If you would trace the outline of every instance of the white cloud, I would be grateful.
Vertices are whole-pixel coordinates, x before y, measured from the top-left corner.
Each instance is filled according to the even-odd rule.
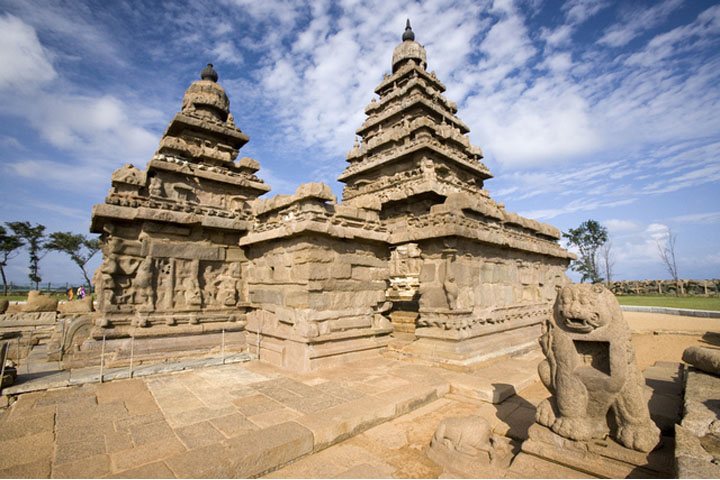
[[[671,220],[676,222],[685,223],[705,224],[720,223],[720,210],[715,212],[697,213],[681,215],[680,216],[672,217]]]
[[[225,41],[220,41],[213,47],[212,52],[218,60],[226,63],[239,65],[243,63],[243,56],[237,49],[232,41],[227,40]]]
[[[535,210],[530,211],[520,212],[520,215],[535,219],[548,220],[561,215],[578,212],[590,211],[626,205],[633,203],[637,199],[629,199],[605,201],[597,200],[589,200],[583,198],[573,200],[561,207]]]
[[[606,30],[598,42],[612,47],[620,47],[625,45],[644,32],[651,29],[665,21],[672,12],[682,5],[682,0],[665,0],[649,8],[634,8],[626,12],[624,21],[618,24],[615,24]]]
[[[18,18],[11,15],[2,15],[0,19],[0,29],[3,33],[0,37],[0,91],[27,91],[56,78],[57,74],[49,59],[46,51],[42,46],[34,29]]]
[[[100,192],[109,186],[109,174],[112,170],[105,166],[98,168],[93,168],[83,164],[72,164],[43,160],[10,160],[1,167],[5,174],[23,178],[58,189],[72,192],[93,190]]]
[[[603,9],[609,7],[609,2],[602,0],[569,0],[563,4],[563,9],[566,13],[566,17],[569,22],[573,24],[581,24]]]
[[[636,231],[641,227],[638,223],[630,220],[618,219],[609,219],[601,222],[609,231],[613,235]]]
[[[25,0],[5,0],[6,7],[17,15],[25,23],[36,30],[44,32],[46,36],[53,39],[56,47],[55,56],[68,60],[76,60],[85,55],[91,55],[95,61],[102,61],[118,65],[125,65],[122,49],[118,49],[110,36],[110,30],[98,24],[98,15],[102,15],[101,10],[79,2],[41,2]]]

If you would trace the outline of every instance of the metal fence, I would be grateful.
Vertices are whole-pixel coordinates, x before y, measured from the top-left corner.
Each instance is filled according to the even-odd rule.
[[[65,293],[70,288],[76,289],[80,286],[85,286],[84,283],[73,284],[69,283],[59,283],[45,282],[38,285],[40,291],[48,293]],[[28,291],[36,289],[34,284],[21,284],[12,282],[8,282],[8,295],[26,295]],[[2,285],[0,285],[0,294],[2,294]]]

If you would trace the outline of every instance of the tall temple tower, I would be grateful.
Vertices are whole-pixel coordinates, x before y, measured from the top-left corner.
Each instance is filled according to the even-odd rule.
[[[418,357],[429,362],[462,366],[534,346],[542,319],[547,317],[556,286],[565,282],[564,270],[571,256],[556,243],[560,232],[552,227],[505,211],[503,206],[493,201],[482,187],[491,174],[482,161],[482,150],[469,142],[469,127],[457,117],[457,105],[443,96],[445,88],[434,72],[428,72],[426,50],[417,41],[408,19],[400,44],[393,51],[392,70],[375,89],[377,96],[366,107],[367,118],[357,132],[360,138],[347,156],[348,166],[339,178],[345,185],[342,198],[346,204],[377,210],[387,230],[390,252],[388,300],[393,301],[392,318],[395,337],[404,337],[409,343],[401,349],[400,355]]]
[[[426,50],[416,40],[408,19],[401,43],[393,51],[392,70],[374,90],[380,99],[373,99],[366,108],[367,118],[357,132],[361,139],[347,155],[348,166],[338,180],[346,184],[342,197],[345,203],[361,206],[379,202],[384,219],[427,212],[432,205],[442,203],[451,193],[460,192],[486,197],[482,182],[492,176],[482,161],[482,151],[471,144],[467,136],[469,129],[456,115],[457,106],[442,95],[446,88],[433,72],[427,72]]]

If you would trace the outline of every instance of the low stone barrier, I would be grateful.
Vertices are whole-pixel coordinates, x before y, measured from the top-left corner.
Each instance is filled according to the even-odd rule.
[[[611,282],[606,286],[616,295],[655,295],[676,294],[690,296],[709,296],[720,295],[720,279],[694,280],[681,280],[676,281],[672,280],[636,280]]]

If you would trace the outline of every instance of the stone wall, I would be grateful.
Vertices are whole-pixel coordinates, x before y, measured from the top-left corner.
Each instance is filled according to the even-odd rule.
[[[273,311],[283,308],[304,309],[323,311],[345,310],[349,308],[370,308],[384,301],[388,268],[385,249],[377,245],[352,243],[336,239],[309,235],[301,238],[285,239],[248,248],[248,284],[249,300],[255,307]]]
[[[713,296],[720,295],[720,279],[698,280],[686,280],[682,279],[677,281],[671,280],[636,280],[611,282],[607,287],[616,295],[657,295],[674,294],[694,296]]]
[[[245,248],[248,261],[248,298],[254,310],[248,314],[249,343],[261,359],[290,369],[310,370],[361,357],[386,345],[391,328],[388,320],[384,317],[388,272],[388,249],[382,241],[384,233],[373,230],[379,226],[377,212],[336,205],[328,186],[320,184],[304,184],[291,196],[278,196],[265,201],[258,201],[255,207],[258,218],[256,228],[239,242]]]
[[[505,249],[465,239],[446,239],[419,242],[422,251],[423,265],[419,278],[419,316],[415,333],[419,339],[405,349],[405,353],[446,365],[465,366],[525,348],[534,348],[540,331],[540,323],[549,316],[551,302],[558,288],[568,282],[564,274],[566,262],[563,258],[549,258],[542,255]]]

